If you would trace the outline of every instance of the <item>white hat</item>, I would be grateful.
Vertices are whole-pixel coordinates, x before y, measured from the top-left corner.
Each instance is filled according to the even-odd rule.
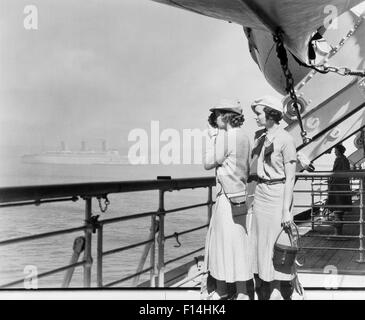
[[[261,105],[278,111],[282,113],[283,113],[283,105],[280,99],[276,98],[277,97],[266,95],[268,96],[264,96],[255,100],[251,105],[252,110],[255,111],[255,107],[258,105]]]
[[[240,115],[242,115],[242,110],[241,105],[239,100],[234,100],[222,99],[210,109],[208,109],[212,112],[215,110],[219,110],[236,113]]]

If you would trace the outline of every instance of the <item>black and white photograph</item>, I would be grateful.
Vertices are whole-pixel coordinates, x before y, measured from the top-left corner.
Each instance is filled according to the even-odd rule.
[[[0,0],[0,300],[107,299],[142,302],[135,310],[137,319],[228,315],[232,300],[365,300],[365,0]],[[185,305],[157,304],[168,300],[185,301]]]

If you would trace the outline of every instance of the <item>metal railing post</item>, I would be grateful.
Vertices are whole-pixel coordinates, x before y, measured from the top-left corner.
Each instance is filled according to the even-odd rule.
[[[138,274],[142,271],[146,261],[149,253],[154,243],[155,239],[155,232],[156,232],[154,223],[153,219],[153,215],[151,218],[151,224],[149,238],[147,239],[153,239],[153,242],[147,243],[145,246],[138,265],[136,272],[136,274]],[[137,286],[140,278],[140,275],[138,275],[134,278],[132,286],[135,287]],[[153,270],[153,266],[151,266],[152,267],[151,274]]]
[[[86,262],[84,266],[84,287],[90,287],[91,285],[91,279],[92,257],[92,228],[90,224],[91,224],[92,211],[92,198],[85,198],[85,227],[86,225],[85,234],[85,250],[84,259]]]
[[[212,187],[210,187],[212,186],[208,187],[208,220],[207,222],[209,226],[210,222],[212,215],[213,202],[212,193]]]
[[[74,241],[73,246],[73,253],[70,260],[69,264],[71,265],[77,263],[78,260],[80,255],[84,249],[85,247],[85,239],[82,235],[81,237],[77,237]],[[68,288],[72,279],[72,277],[74,273],[75,267],[73,267],[67,270],[62,284],[62,288]]]
[[[158,212],[159,222],[158,243],[158,268],[157,266],[158,272],[158,287],[164,287],[164,273],[165,269],[164,260],[164,241],[165,243],[164,234],[164,219],[165,215],[164,200],[164,191],[160,189],[159,194],[159,207]]]
[[[356,261],[359,263],[365,263],[364,256],[363,228],[364,216],[364,189],[364,179],[360,177],[359,193],[360,191],[359,208],[359,222],[360,226],[359,235],[359,259]]]
[[[97,232],[97,285],[98,287],[102,287],[103,285],[103,226],[101,223],[98,227]]]
[[[311,230],[314,231],[314,180],[312,177],[311,188]]]
[[[155,253],[156,243],[156,233],[157,229],[156,224],[156,215],[152,215],[154,216],[151,216],[151,229],[153,228],[154,231],[153,238],[154,239],[151,245],[150,254],[150,265],[152,269],[151,268],[150,275],[150,287],[156,287],[157,268],[156,261]]]

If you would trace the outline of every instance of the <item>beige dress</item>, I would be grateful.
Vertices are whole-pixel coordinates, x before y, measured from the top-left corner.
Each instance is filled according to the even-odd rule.
[[[253,204],[253,213],[251,229],[252,237],[252,251],[253,271],[263,280],[269,282],[275,280],[292,280],[294,276],[291,271],[287,272],[280,272],[274,269],[272,260],[274,244],[277,237],[281,230],[281,224],[283,204],[284,188],[284,183],[270,185],[263,183],[258,183],[255,192]],[[265,144],[260,153],[257,164],[257,175],[261,178],[266,180],[279,179],[285,178],[284,164],[292,161],[296,162],[296,149],[294,139],[283,129],[279,128],[271,135],[266,136]],[[271,161],[264,161],[264,148],[273,142],[273,151],[271,155]],[[279,243],[285,244],[289,244],[289,239],[285,234],[279,238]]]
[[[222,184],[227,195],[245,195],[245,184],[248,174],[250,147],[249,139],[246,132],[238,127],[229,131],[223,139],[218,138],[213,153],[207,156],[213,157],[221,164],[216,170],[217,181],[216,192],[217,190],[216,200],[207,234],[205,248],[205,271],[209,271],[210,275],[218,280],[229,282],[246,281],[253,278],[252,267],[252,263],[250,258],[249,237],[248,231],[250,227],[250,215],[247,215],[241,220],[242,224],[235,223],[232,217],[232,211],[231,204],[223,191]],[[221,141],[231,141],[227,145],[223,146]]]

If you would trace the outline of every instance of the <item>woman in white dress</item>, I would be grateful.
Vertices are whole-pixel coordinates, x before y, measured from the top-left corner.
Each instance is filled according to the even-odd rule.
[[[293,291],[291,281],[295,275],[292,269],[283,271],[275,269],[272,260],[275,241],[283,226],[289,226],[293,220],[291,209],[292,205],[297,156],[295,142],[291,135],[278,125],[284,112],[281,101],[273,97],[266,96],[257,100],[252,104],[252,108],[256,115],[256,120],[259,127],[264,127],[264,130],[260,130],[253,147],[252,158],[257,160],[254,166],[251,162],[250,177],[256,175],[257,186],[255,191],[253,204],[252,227],[253,270],[255,274],[256,289],[259,299],[269,299],[276,288],[284,299],[290,299]],[[289,245],[288,237],[281,236],[280,243]]]
[[[248,136],[242,126],[244,119],[239,102],[222,101],[209,111],[213,113],[210,118],[210,124],[216,129],[210,128],[209,133],[210,145],[206,153],[204,166],[206,170],[215,169],[217,181],[216,193],[216,199],[206,239],[205,254],[205,266],[210,278],[214,280],[214,290],[211,294],[211,299],[225,299],[228,295],[227,285],[235,286],[236,299],[253,299],[253,280],[252,265],[250,257],[248,230],[250,215],[247,214],[246,202],[246,184],[248,176],[250,151],[250,144]]]

